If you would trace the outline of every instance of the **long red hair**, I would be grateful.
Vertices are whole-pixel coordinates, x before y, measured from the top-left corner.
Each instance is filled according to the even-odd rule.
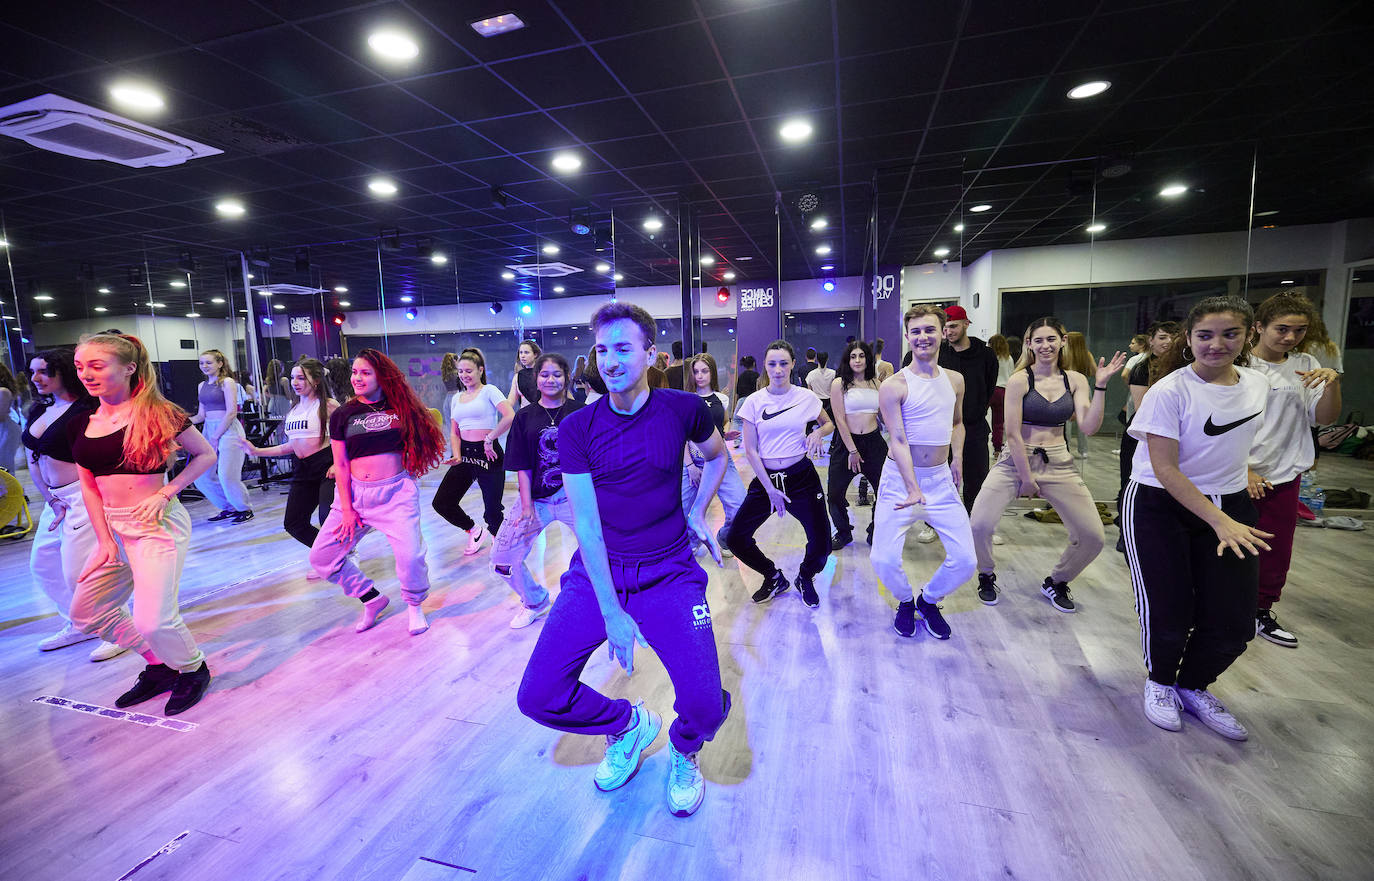
[[[406,469],[418,478],[442,462],[444,450],[444,441],[438,426],[410,386],[401,370],[387,355],[373,348],[364,348],[356,357],[369,363],[375,371],[381,391],[388,405],[399,416],[403,462]]]

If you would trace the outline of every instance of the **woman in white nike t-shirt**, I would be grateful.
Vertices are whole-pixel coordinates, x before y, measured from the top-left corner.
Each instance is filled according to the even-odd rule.
[[[1140,441],[1123,501],[1122,522],[1148,673],[1144,694],[1144,713],[1153,724],[1169,730],[1181,730],[1180,704],[1208,727],[1233,740],[1245,740],[1248,733],[1207,689],[1243,652],[1253,635],[1260,553],[1269,549],[1270,534],[1257,529],[1258,514],[1247,490],[1247,460],[1261,424],[1270,385],[1265,374],[1248,367],[1248,336],[1255,317],[1249,305],[1239,298],[1215,297],[1202,300],[1190,311],[1183,333],[1161,360],[1158,378],[1145,393],[1129,430]]]
[[[791,344],[779,339],[767,347],[764,366],[768,387],[747,397],[736,409],[736,417],[741,421],[746,459],[756,474],[725,538],[730,551],[744,564],[765,576],[765,582],[752,596],[754,603],[764,603],[792,586],[774,562],[758,546],[754,535],[771,513],[789,513],[800,521],[806,534],[806,549],[796,582],[801,599],[812,609],[820,604],[812,579],[824,568],[830,552],[829,521],[821,482],[810,457],[819,456],[834,427],[815,392],[790,383],[795,354]],[[820,425],[808,434],[807,424],[814,421]]]

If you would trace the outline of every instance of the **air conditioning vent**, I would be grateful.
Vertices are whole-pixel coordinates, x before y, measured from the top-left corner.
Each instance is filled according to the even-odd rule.
[[[37,148],[78,158],[104,160],[131,167],[163,167],[181,164],[189,160],[222,153],[219,149],[168,133],[90,106],[51,94],[47,94],[0,109],[0,133],[24,141]]]
[[[267,295],[313,295],[326,292],[324,289],[285,283],[280,284],[255,285],[250,288],[254,291]]]
[[[507,265],[506,268],[525,276],[544,278],[553,278],[565,276],[584,271],[581,268],[560,262],[552,262],[550,263],[524,264]]]

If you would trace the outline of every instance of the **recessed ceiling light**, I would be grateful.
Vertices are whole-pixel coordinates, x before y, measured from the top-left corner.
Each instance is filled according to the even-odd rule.
[[[501,272],[501,277],[505,280],[512,280],[516,278],[515,273],[509,271]]]
[[[550,243],[544,245],[541,250],[543,254],[551,256],[557,255],[560,251],[560,247],[555,244]]]
[[[248,310],[246,309],[240,309],[239,312],[243,314],[247,314]]]
[[[965,230],[965,226],[962,222],[954,226],[953,229],[954,232],[962,232]]]
[[[271,297],[273,294],[273,292],[269,290],[261,290],[257,293],[263,297]]]
[[[247,211],[242,202],[235,199],[225,199],[215,204],[215,210],[221,215],[227,217],[240,217]]]
[[[248,273],[246,277],[247,277],[247,279],[251,280],[255,279],[255,275],[251,273]]]
[[[1068,91],[1067,96],[1072,99],[1083,99],[1095,96],[1104,92],[1110,88],[1110,82],[1102,80],[1098,80],[1081,84]]]
[[[346,300],[340,300],[338,304],[340,308],[347,308],[351,306],[351,302]]]
[[[399,190],[393,181],[383,178],[376,178],[368,183],[368,188],[374,193],[381,196],[388,196],[393,195]]]
[[[135,110],[150,111],[162,110],[165,106],[165,102],[159,93],[149,87],[137,84],[125,83],[112,86],[109,91],[112,98],[117,102]]]
[[[277,303],[272,307],[277,310],[285,310],[285,304]]]
[[[211,299],[211,303],[216,305],[225,303],[224,298],[219,297],[215,297]]]
[[[1159,191],[1159,195],[1163,197],[1175,197],[1187,193],[1188,187],[1183,184],[1171,184],[1164,187]]]
[[[732,281],[736,278],[736,274],[733,272],[725,272],[722,277],[725,281]]]
[[[1263,217],[1275,215],[1280,212],[1277,210],[1265,210],[1267,211],[1256,212],[1255,217]]]
[[[367,41],[372,50],[384,58],[401,61],[413,59],[419,55],[419,47],[412,38],[400,32],[389,30],[375,31],[369,36]]]
[[[603,263],[598,263],[595,268],[596,272],[603,273],[609,272],[611,268],[609,264]]]
[[[652,217],[643,221],[643,228],[648,231],[655,232],[662,229],[663,224],[661,220],[657,218]]]
[[[971,207],[969,210],[973,213],[981,213],[990,210],[992,206],[989,204],[980,204]]]
[[[194,319],[201,317],[200,313],[196,312],[187,312],[185,317]]]
[[[552,288],[555,293],[561,293],[565,292],[566,288],[561,285],[557,285]]]
[[[820,230],[824,229],[828,226],[828,222],[824,217],[814,219],[809,226],[813,230]]]
[[[334,292],[339,293],[347,293],[348,289],[346,286],[340,285],[333,288]]]
[[[470,22],[470,26],[480,35],[488,38],[525,27],[525,23],[514,13],[506,13],[498,16]]]
[[[832,250],[831,246],[823,244],[815,248],[815,252],[817,255],[824,256],[830,254]]]
[[[624,280],[623,274],[619,273],[615,273],[613,276],[613,280],[619,282]]]
[[[94,312],[104,313],[108,311],[107,307],[101,306],[92,307]]]
[[[431,256],[431,262],[436,265],[444,265],[449,261],[445,254],[436,253]]]
[[[704,255],[699,259],[699,263],[704,266],[709,266],[715,264],[715,258],[710,255]]]
[[[179,281],[173,281],[169,283],[169,286],[173,288],[178,288],[178,289],[186,287],[186,282],[177,280]]]
[[[150,302],[146,304],[152,308],[165,308],[165,304],[160,302]]]
[[[404,295],[399,298],[401,303],[409,303],[413,302],[413,297],[409,295]]]
[[[10,245],[6,239],[0,238],[0,249],[6,248]]]
[[[1295,283],[1295,281],[1290,279],[1286,279],[1279,282],[1284,285],[1289,285]]]
[[[821,271],[829,271],[834,269],[835,267],[833,263],[828,263],[820,266]]]
[[[1085,231],[1092,234],[1100,233],[1106,230],[1107,226],[1102,223],[1093,223],[1085,228]]]
[[[39,294],[34,296],[33,300],[40,302],[46,302],[54,300],[51,295],[43,294]]]
[[[755,258],[751,256],[739,256],[734,259],[737,261],[749,261]]]
[[[572,153],[559,153],[552,158],[551,164],[554,169],[558,171],[568,173],[576,171],[582,166],[582,160],[578,156]]]
[[[950,249],[946,247],[935,249],[933,253],[935,257],[940,258],[946,257],[950,253]]]
[[[44,312],[41,317],[49,318],[53,318],[57,317],[57,313],[51,312]]]
[[[780,127],[779,134],[785,141],[796,143],[806,139],[813,133],[813,128],[807,121],[797,119],[788,121]]]
[[[98,287],[98,293],[103,294],[110,294],[111,292],[108,287]]]

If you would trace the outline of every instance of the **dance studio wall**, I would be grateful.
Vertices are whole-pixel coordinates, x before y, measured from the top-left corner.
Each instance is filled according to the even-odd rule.
[[[122,315],[102,315],[92,318],[68,321],[40,322],[31,329],[32,350],[36,351],[55,346],[68,346],[76,344],[82,336],[113,328],[138,336],[148,348],[154,361],[197,360],[200,352],[212,347],[231,354],[235,351],[231,336],[232,324],[224,319],[207,320],[126,314]],[[182,348],[182,340],[194,340],[192,349]]]

